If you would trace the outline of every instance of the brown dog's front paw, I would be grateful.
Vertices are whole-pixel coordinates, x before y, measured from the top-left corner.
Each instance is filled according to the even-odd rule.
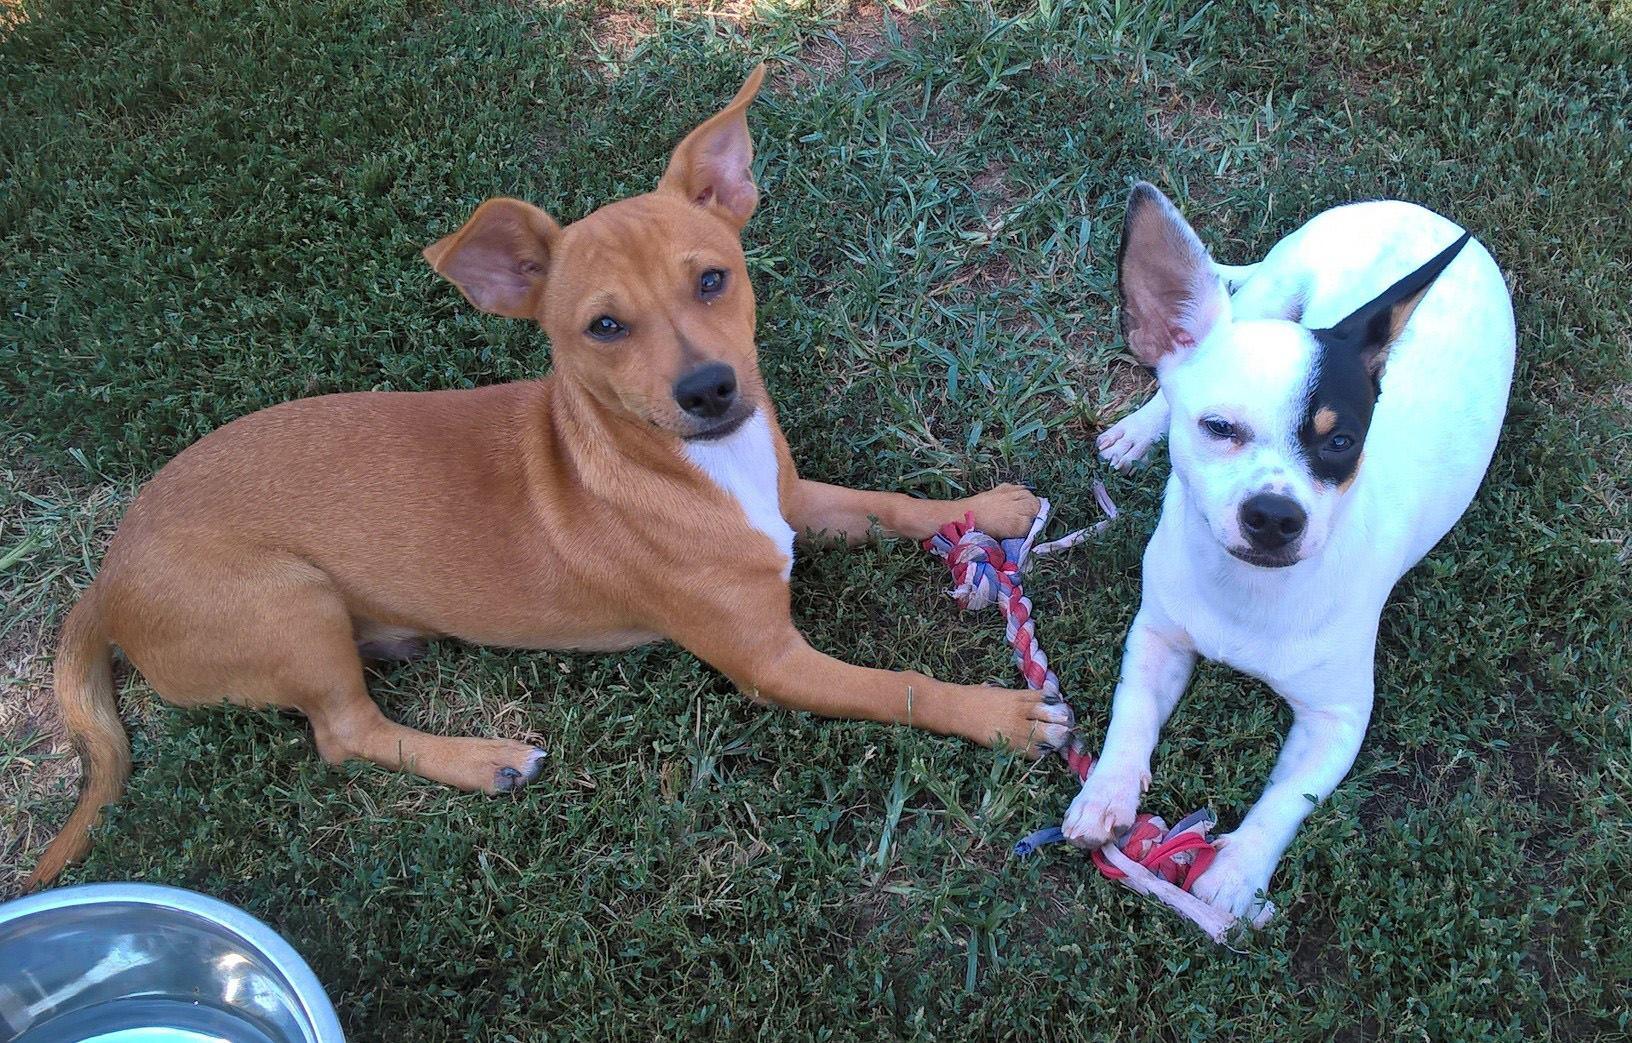
[[[982,724],[969,737],[990,747],[1005,745],[1035,759],[1066,746],[1071,740],[1071,730],[1075,723],[1073,711],[1063,702],[1045,702],[1037,691],[987,688],[974,698],[983,700]]]
[[[520,789],[536,779],[540,773],[547,755],[544,750],[519,742],[501,742],[501,746],[507,748],[500,756],[498,765],[493,772],[493,779],[490,791],[496,793],[512,792]]]
[[[960,516],[964,512],[972,513],[976,528],[994,537],[1005,538],[1024,536],[1029,530],[1041,507],[1040,499],[1025,487],[1012,483],[998,486],[986,492],[957,502],[955,506]]]

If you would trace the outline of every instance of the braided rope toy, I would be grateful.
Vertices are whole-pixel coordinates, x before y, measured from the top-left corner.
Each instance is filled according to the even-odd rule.
[[[1101,482],[1094,480],[1093,495],[1106,517],[1093,525],[1040,545],[1036,541],[1052,513],[1048,499],[1041,499],[1039,512],[1025,537],[999,540],[975,529],[972,514],[946,525],[921,544],[949,566],[955,585],[949,593],[963,610],[977,610],[996,604],[1005,620],[1007,639],[1025,682],[1049,703],[1064,703],[1059,682],[1038,642],[1031,603],[1020,585],[1020,575],[1030,559],[1065,550],[1104,530],[1117,518],[1117,509]],[[1237,926],[1237,919],[1193,896],[1189,889],[1211,864],[1218,850],[1210,835],[1218,822],[1210,809],[1191,813],[1170,829],[1157,815],[1139,814],[1131,828],[1090,855],[1101,874],[1141,894],[1154,897],[1193,922],[1216,942],[1223,942]],[[1079,781],[1085,780],[1096,762],[1079,737],[1059,752]],[[1014,855],[1024,858],[1043,846],[1065,841],[1062,828],[1052,827],[1034,832],[1014,845]],[[1265,925],[1275,909],[1267,902],[1251,922],[1255,928]]]

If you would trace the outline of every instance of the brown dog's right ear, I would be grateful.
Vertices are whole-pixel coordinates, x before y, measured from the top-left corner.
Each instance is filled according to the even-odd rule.
[[[540,319],[539,296],[545,282],[552,251],[561,232],[555,221],[537,207],[513,198],[494,198],[483,203],[460,230],[423,249],[423,256],[436,272],[455,285],[471,304],[485,312],[513,318]]]
[[[736,95],[724,109],[696,128],[677,146],[659,183],[659,188],[678,192],[694,205],[717,210],[739,230],[745,225],[757,206],[759,195],[751,170],[753,155],[752,142],[745,113],[762,85],[766,67],[762,64],[754,68]]]
[[[1230,321],[1230,303],[1207,251],[1191,227],[1165,195],[1148,183],[1138,182],[1130,192],[1119,256],[1119,282],[1123,331],[1130,351],[1144,364],[1151,367],[1200,343],[1215,328]]]

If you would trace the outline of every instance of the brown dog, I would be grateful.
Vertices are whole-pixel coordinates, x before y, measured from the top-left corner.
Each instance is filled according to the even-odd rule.
[[[875,518],[883,529],[918,540],[970,510],[984,530],[1004,536],[1024,533],[1039,504],[1027,490],[1007,485],[957,503],[847,490],[799,478],[756,367],[755,303],[738,235],[758,203],[745,112],[763,77],[758,68],[733,101],[679,144],[656,191],[612,204],[563,229],[539,209],[511,198],[486,201],[459,231],[424,250],[427,260],[480,310],[535,321],[551,336],[555,371],[543,380],[464,391],[342,394],[286,403],[232,422],[184,451],[144,487],[116,535],[99,576],[66,620],[56,662],[56,692],[87,769],[80,803],[26,885],[47,881],[85,849],[99,810],[122,792],[131,757],[110,684],[110,645],[118,645],[164,699],[183,706],[220,702],[300,710],[310,719],[320,754],[331,763],[355,756],[470,790],[514,790],[536,777],[544,752],[517,741],[429,736],[386,719],[366,692],[361,653],[400,651],[429,636],[524,648],[621,649],[666,637],[682,644],[757,699],[828,716],[895,722],[1038,753],[1067,741],[1070,712],[1029,692],[947,684],[922,675],[853,667],[812,650],[791,623],[788,581],[794,531],[859,541]]]

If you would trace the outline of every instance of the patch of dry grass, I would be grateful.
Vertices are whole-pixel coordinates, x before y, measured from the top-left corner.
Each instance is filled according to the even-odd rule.
[[[0,896],[14,892],[35,850],[53,835],[77,793],[79,764],[64,733],[51,684],[51,667],[58,622],[90,578],[89,565],[99,559],[127,493],[112,484],[79,484],[36,468],[17,465],[0,468],[0,591],[7,609],[0,621],[0,806],[19,809],[0,818]]]

